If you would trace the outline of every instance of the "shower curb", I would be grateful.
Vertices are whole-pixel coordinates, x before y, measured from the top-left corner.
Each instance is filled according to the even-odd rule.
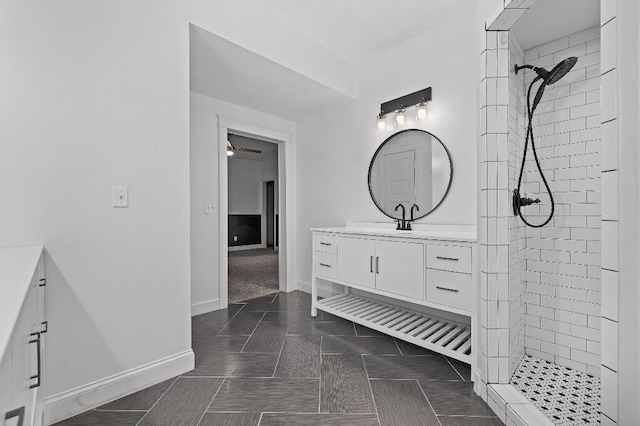
[[[514,386],[509,384],[487,384],[487,402],[490,407],[505,425],[510,426],[554,426],[554,424]]]

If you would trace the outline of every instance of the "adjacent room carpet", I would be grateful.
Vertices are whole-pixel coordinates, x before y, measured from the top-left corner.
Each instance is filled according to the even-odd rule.
[[[229,252],[228,269],[228,297],[229,303],[235,303],[263,296],[277,292],[279,287],[278,254],[279,253],[270,248],[265,249],[259,249],[236,251]]]

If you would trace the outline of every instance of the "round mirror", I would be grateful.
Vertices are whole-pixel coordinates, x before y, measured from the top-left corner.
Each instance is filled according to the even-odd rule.
[[[450,187],[453,170],[451,158],[444,144],[434,134],[418,129],[409,129],[394,134],[385,140],[376,151],[370,164],[368,177],[369,189],[372,198],[377,207],[386,215],[394,219],[402,219],[402,209],[399,205],[405,206],[407,221],[411,216],[411,210],[414,210],[414,220],[424,217],[437,208],[443,201]]]

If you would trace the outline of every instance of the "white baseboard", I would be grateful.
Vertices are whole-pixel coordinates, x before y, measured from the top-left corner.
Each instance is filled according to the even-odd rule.
[[[325,298],[332,296],[343,293],[340,291],[338,291],[328,286],[318,285],[318,296]],[[292,290],[298,290],[307,293],[311,294],[312,290],[311,283],[299,280],[295,282],[295,288]]]
[[[228,247],[228,251],[234,251],[251,250],[256,249],[265,248],[268,246],[261,244],[256,244],[252,245],[232,246]]]
[[[194,366],[194,352],[191,349],[120,373],[58,394],[45,399],[45,424],[50,425],[119,398],[192,370]]]
[[[191,309],[191,316],[199,315],[202,314],[220,309],[220,298],[215,298],[217,299],[212,299],[200,301],[192,302]]]

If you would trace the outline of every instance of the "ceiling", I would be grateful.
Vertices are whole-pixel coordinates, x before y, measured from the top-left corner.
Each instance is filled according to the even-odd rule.
[[[190,85],[192,91],[211,97],[290,120],[296,120],[313,115],[328,107],[343,104],[352,100],[352,98],[301,74],[196,26],[191,25],[190,48]]]
[[[358,64],[419,34],[431,27],[446,21],[460,13],[465,8],[476,7],[475,1],[471,0],[452,1],[448,0],[396,0],[392,1],[370,0],[326,0],[313,2],[297,0],[247,0],[278,19],[289,27],[297,31],[351,63]]]
[[[515,34],[523,49],[526,50],[546,43],[567,35],[575,33],[600,24],[600,0],[537,0],[534,4],[513,27]]]
[[[238,135],[231,135],[230,141],[235,148],[249,148],[261,150],[261,153],[241,152],[243,151],[235,152],[233,156],[227,158],[231,160],[236,159],[240,159],[256,161],[263,161],[277,157],[278,148],[278,144],[258,140]]]

